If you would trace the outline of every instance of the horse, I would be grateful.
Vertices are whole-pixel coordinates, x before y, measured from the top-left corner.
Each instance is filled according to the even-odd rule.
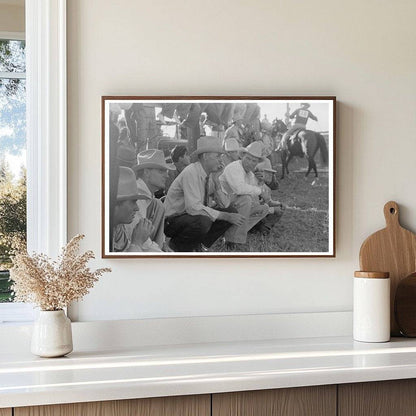
[[[287,142],[287,150],[281,150],[282,172],[281,179],[284,179],[285,173],[289,175],[288,165],[290,161],[294,156],[305,157],[308,161],[308,168],[305,176],[306,178],[313,169],[316,178],[318,178],[318,174],[316,164],[314,158],[319,149],[322,161],[322,162],[326,164],[328,163],[328,150],[325,139],[320,133],[309,130],[303,129],[297,133],[295,138],[290,137]],[[286,125],[281,119],[275,119],[273,122],[272,137],[276,137],[280,134],[281,136],[289,130]]]
[[[240,137],[243,147],[247,147],[247,146],[255,141],[260,141],[264,145],[263,155],[270,160],[273,167],[277,165],[277,155],[275,150],[276,146],[275,139],[271,136],[271,132],[263,129],[259,117],[249,122],[245,122],[242,128],[242,132]]]

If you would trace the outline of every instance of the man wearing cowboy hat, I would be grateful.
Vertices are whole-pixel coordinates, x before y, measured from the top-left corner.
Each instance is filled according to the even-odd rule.
[[[153,226],[153,231],[150,236],[151,244],[147,247],[147,251],[161,251],[165,248],[164,245],[165,241],[164,226],[165,211],[163,203],[154,197],[154,193],[160,189],[164,189],[168,175],[168,170],[175,170],[174,166],[166,163],[164,156],[163,151],[154,149],[149,149],[138,154],[137,159],[137,165],[132,169],[135,171],[137,179],[137,186],[141,194],[147,196],[147,200],[141,200],[138,202],[139,212],[131,225],[126,228],[132,230],[135,224],[141,217],[145,217],[151,221]]]
[[[220,156],[222,152],[221,142],[219,138],[208,136],[203,136],[197,142],[197,150],[193,153],[199,159],[185,168],[174,181],[170,187],[165,202],[166,213],[165,230],[166,235],[171,238],[169,244],[174,251],[185,252],[200,251],[210,247],[229,228],[233,225],[240,225],[244,222],[244,218],[229,207],[229,198],[222,188],[217,177],[211,174],[217,172],[221,165]]]
[[[308,103],[301,103],[301,107],[295,110],[289,117],[291,119],[295,119],[294,123],[290,129],[283,135],[280,145],[280,150],[288,150],[288,145],[287,143],[289,139],[297,130],[301,129],[305,129],[309,118],[315,121],[318,121],[318,118],[309,110],[310,104]]]
[[[170,151],[170,156],[175,168],[174,170],[168,170],[168,176],[165,185],[164,189],[161,189],[155,192],[155,197],[160,199],[165,197],[170,186],[179,174],[181,172],[185,169],[184,168],[190,164],[190,157],[188,153],[187,147],[183,145],[177,145]]]
[[[236,138],[229,138],[225,140],[224,147],[225,153],[221,155],[222,164],[224,167],[233,162],[240,159],[240,153],[242,150]]]
[[[277,172],[276,170],[272,169],[271,163],[269,159],[266,158],[256,166],[255,173],[259,186],[262,187],[263,191],[260,198],[260,204],[267,204],[269,211],[268,215],[254,226],[251,231],[255,232],[259,232],[267,236],[270,233],[274,226],[280,219],[284,211],[284,207],[282,203],[272,199],[270,184],[272,184],[274,176]]]
[[[112,215],[112,223],[113,227],[112,238],[112,246],[111,251],[119,252],[128,251],[143,251],[143,245],[148,238],[153,228],[151,222],[145,218],[140,218],[134,227],[129,238],[125,227],[133,221],[136,213],[139,209],[137,201],[146,197],[139,194],[134,173],[130,168],[124,167],[119,167],[119,174],[116,203]]]
[[[166,193],[170,186],[176,178],[190,163],[190,157],[188,153],[187,147],[182,145],[176,145],[172,150],[170,154],[173,163],[175,167],[175,170],[170,170],[168,173],[168,178],[165,189]]]
[[[262,154],[263,150],[263,144],[257,141],[252,143],[243,150],[243,154],[241,160],[235,161],[226,166],[223,173],[219,179],[224,189],[231,197],[231,206],[235,208],[245,219],[244,223],[240,225],[231,227],[225,234],[226,246],[230,249],[243,251],[247,238],[247,232],[268,214],[269,210],[268,206],[259,204],[259,199],[262,195],[263,191],[262,187],[258,184],[254,171],[257,165],[264,159]]]

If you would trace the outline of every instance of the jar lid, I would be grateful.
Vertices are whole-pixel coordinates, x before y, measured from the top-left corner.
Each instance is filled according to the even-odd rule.
[[[369,271],[355,271],[354,273],[354,277],[361,278],[380,278],[384,279],[389,278],[389,272]]]

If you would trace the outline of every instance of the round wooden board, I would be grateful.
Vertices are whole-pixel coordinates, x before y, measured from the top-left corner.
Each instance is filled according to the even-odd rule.
[[[412,274],[401,280],[398,285],[396,293],[394,308],[396,321],[402,334],[408,337],[416,337],[416,273],[412,273]]]

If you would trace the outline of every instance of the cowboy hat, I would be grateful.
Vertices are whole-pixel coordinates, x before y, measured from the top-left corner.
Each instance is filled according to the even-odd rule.
[[[258,141],[256,141],[252,143],[245,148],[242,149],[242,152],[247,153],[264,161],[263,152],[264,147],[262,143]]]
[[[256,166],[256,169],[260,171],[266,171],[274,173],[278,172],[277,171],[272,169],[271,163],[269,159],[266,158]]]
[[[143,169],[163,169],[174,170],[177,168],[171,164],[167,164],[165,160],[164,154],[162,150],[150,149],[140,152],[137,156],[137,165],[133,167],[133,170],[136,171]]]
[[[117,150],[117,159],[120,165],[120,166],[124,166],[132,168],[136,163],[136,155],[134,150],[128,147],[124,146],[120,146]]]
[[[119,167],[119,177],[117,191],[117,202],[128,200],[149,199],[146,195],[139,194],[138,188],[136,183],[136,179],[133,170],[127,167]]]
[[[200,138],[199,138],[197,142],[197,148],[193,153],[193,155],[198,155],[204,153],[224,153],[224,152],[221,146],[221,142],[219,138],[211,136],[204,136]]]
[[[224,144],[224,148],[226,152],[239,151],[242,149],[239,144],[237,140],[238,139],[232,138],[228,138],[230,139],[226,139]]]

